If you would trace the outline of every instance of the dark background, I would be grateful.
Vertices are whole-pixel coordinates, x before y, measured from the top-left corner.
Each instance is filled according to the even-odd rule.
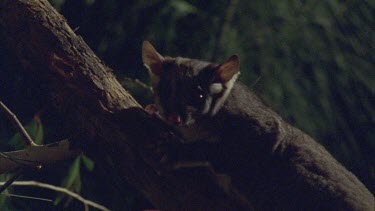
[[[241,80],[247,84],[289,122],[313,137],[327,148],[333,156],[351,171],[374,193],[375,189],[375,49],[375,1],[303,0],[272,1],[268,0],[249,1],[245,0],[104,0],[50,0],[51,4],[67,19],[69,24],[89,45],[105,63],[113,69],[118,78],[142,104],[151,103],[150,92],[124,78],[137,78],[148,84],[147,72],[141,65],[141,45],[143,40],[148,40],[164,55],[188,57],[217,62],[221,62],[234,53],[241,57]],[[27,126],[29,130],[39,142],[53,142],[70,136],[62,127],[63,115],[54,110],[42,82],[33,74],[23,70],[6,45],[0,41],[0,97]],[[75,160],[47,167],[38,172],[32,171],[23,175],[22,180],[36,180],[70,188],[81,193],[85,197],[101,203],[115,210],[134,210],[153,207],[123,181],[111,177],[111,171],[92,164],[88,158],[81,157]],[[0,206],[9,209],[33,210],[42,208],[51,209],[61,209],[65,206],[72,210],[83,209],[81,203],[64,198],[55,208],[52,203],[0,195]],[[18,136],[14,136],[16,132],[4,115],[0,113],[0,152],[23,148]],[[55,199],[58,194],[36,188],[11,188],[8,192]]]

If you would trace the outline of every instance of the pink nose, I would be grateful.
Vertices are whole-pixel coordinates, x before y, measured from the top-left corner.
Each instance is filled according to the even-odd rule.
[[[181,123],[181,118],[178,114],[174,113],[170,114],[168,117],[168,121],[172,123],[177,125]]]

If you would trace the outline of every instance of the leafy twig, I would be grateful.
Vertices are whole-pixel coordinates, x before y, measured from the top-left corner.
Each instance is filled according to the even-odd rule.
[[[20,170],[19,168],[13,176],[12,174],[12,177],[3,184],[0,188],[0,193],[1,193],[5,190],[17,179],[21,176],[23,170],[21,167]]]
[[[34,167],[45,164],[52,163],[63,160],[69,159],[78,155],[82,152],[78,149],[72,148],[69,140],[61,140],[63,141],[55,142],[50,144],[44,145],[38,145],[33,147],[29,147],[23,150],[14,151],[8,152],[0,152],[0,174],[6,173],[6,172],[14,170],[20,167],[24,167],[26,166],[30,167]]]
[[[14,113],[1,101],[0,100],[0,105],[1,109],[5,112],[6,115],[14,125],[17,129],[27,145],[30,146],[38,146],[35,143],[26,131],[25,129],[20,122]]]
[[[44,198],[36,197],[27,196],[14,194],[6,193],[0,193],[3,195],[13,197],[23,198],[37,200],[49,202],[53,202],[53,200]]]
[[[71,191],[65,188],[59,187],[52,185],[35,181],[16,181],[11,184],[11,185],[18,186],[33,186],[48,189],[66,194],[77,200],[82,202],[83,203],[85,207],[90,206],[100,210],[107,211],[111,210],[102,205],[96,203],[92,201],[88,200],[84,198],[78,194]],[[0,184],[5,184],[4,182],[0,182]]]
[[[0,174],[17,169],[18,168],[23,168],[27,166],[32,166],[34,167],[39,165],[58,161],[67,159],[77,155],[81,152],[75,149],[72,149],[68,140],[64,140],[50,144],[46,145],[37,145],[31,138],[22,125],[18,119],[15,114],[0,101],[0,109],[4,111],[7,116],[15,126],[26,143],[28,147],[23,150],[8,152],[0,152]],[[11,178],[10,182],[13,180]]]

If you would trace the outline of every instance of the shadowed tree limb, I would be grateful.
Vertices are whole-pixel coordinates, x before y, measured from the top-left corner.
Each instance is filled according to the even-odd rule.
[[[140,191],[158,208],[164,210],[181,210],[182,206],[185,210],[199,210],[216,209],[235,210],[243,206],[236,198],[229,195],[221,188],[215,175],[208,171],[198,171],[198,180],[189,173],[172,172],[165,175],[159,175],[163,168],[160,162],[162,156],[156,149],[158,144],[167,142],[179,142],[179,138],[161,121],[150,117],[128,93],[122,87],[113,74],[111,69],[104,65],[82,39],[67,24],[65,19],[53,9],[46,0],[29,1],[25,0],[2,0],[0,4],[0,29],[4,35],[4,42],[12,50],[26,70],[31,71],[43,80],[49,89],[52,102],[58,110],[64,113],[69,121],[67,125],[83,137],[87,141],[79,145],[96,146],[87,148],[83,147],[83,151],[90,149],[99,150],[108,155],[116,167],[120,177],[125,179]],[[94,161],[100,162],[103,158],[100,153],[92,152]]]
[[[103,206],[92,201],[88,200],[84,198],[78,194],[71,191],[65,188],[59,187],[52,185],[39,182],[35,181],[16,181],[11,184],[13,186],[32,186],[47,189],[53,190],[54,191],[63,193],[74,198],[79,201],[80,201],[84,204],[85,208],[85,210],[89,210],[88,207],[89,206],[93,207],[99,210],[108,211],[109,211],[109,209]],[[0,185],[4,185],[6,183],[0,182]],[[33,197],[29,197],[27,198],[33,199]],[[49,201],[48,199],[44,199],[45,201]],[[36,198],[39,199],[40,201],[40,198]]]
[[[79,155],[80,151],[72,148],[68,140],[65,140],[57,142],[51,144],[29,147],[23,150],[7,152],[0,152],[0,174],[6,173],[10,171],[13,171],[18,168],[29,167],[36,167],[40,165],[49,164],[72,158]]]
[[[41,165],[50,163],[60,161],[71,158],[79,154],[79,150],[70,149],[69,144],[66,140],[64,141],[51,144],[43,146],[35,144],[30,136],[20,122],[14,113],[4,104],[0,100],[0,107],[16,128],[25,142],[27,146],[25,150],[16,151],[12,152],[0,152],[0,174],[15,170],[17,169],[16,173],[5,183],[0,187],[0,193],[2,192],[16,180],[23,172],[24,168],[41,166]]]
[[[12,184],[13,184],[15,180],[19,178],[22,174],[23,168],[22,170],[21,168],[17,170],[14,175],[12,175],[10,179],[9,179],[5,182],[4,183],[0,188],[0,193],[1,193],[5,190]]]

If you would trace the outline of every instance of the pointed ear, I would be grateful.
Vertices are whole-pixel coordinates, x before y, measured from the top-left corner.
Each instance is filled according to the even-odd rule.
[[[158,76],[162,75],[161,74],[162,68],[162,64],[164,60],[164,57],[159,54],[155,49],[150,42],[146,41],[143,42],[142,51],[142,58],[144,65],[152,71],[152,73]]]
[[[225,62],[218,67],[216,71],[216,74],[219,80],[224,83],[229,81],[230,80],[239,72],[239,68],[240,64],[239,58],[237,55],[233,55]]]

